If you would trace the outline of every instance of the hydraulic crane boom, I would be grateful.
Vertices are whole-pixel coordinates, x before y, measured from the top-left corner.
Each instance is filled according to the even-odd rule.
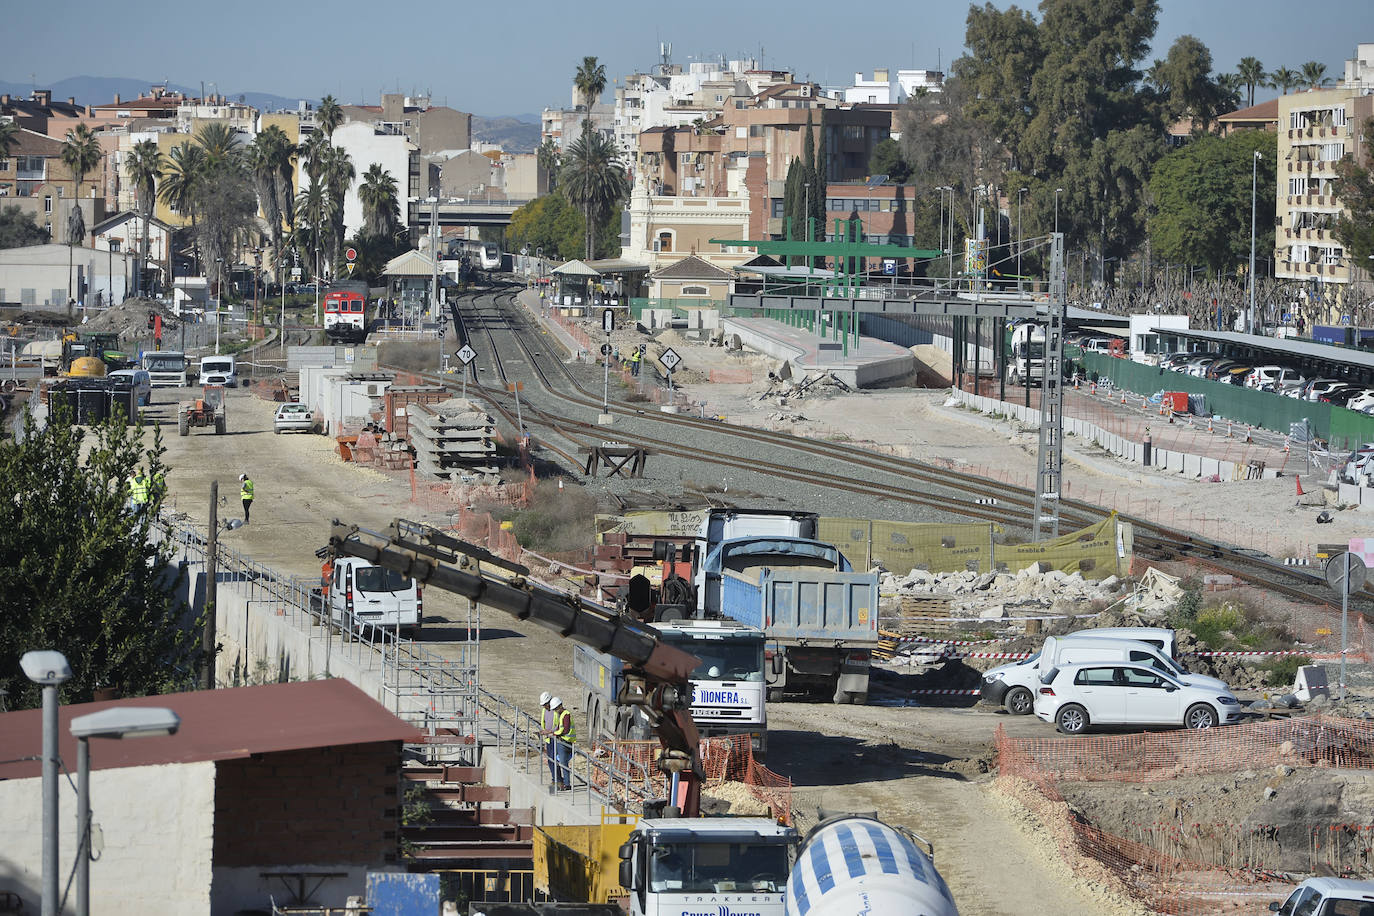
[[[693,690],[689,677],[700,662],[695,656],[659,641],[657,635],[631,618],[612,613],[576,596],[559,593],[529,581],[527,569],[439,530],[398,518],[387,533],[374,532],[333,521],[329,550],[336,556],[352,556],[534,623],[624,661],[628,665],[626,686],[617,699],[620,704],[644,706],[663,749],[658,767],[687,788],[673,798],[686,816],[698,814],[700,780],[699,735],[690,713]],[[482,563],[511,572],[511,578],[501,578],[482,571]]]

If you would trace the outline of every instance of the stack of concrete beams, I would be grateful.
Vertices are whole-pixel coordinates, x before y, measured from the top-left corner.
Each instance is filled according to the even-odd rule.
[[[467,399],[451,398],[436,404],[410,404],[406,406],[411,444],[416,454],[416,470],[435,476],[451,479],[462,479],[480,475],[496,475],[495,462],[494,422],[491,416]]]

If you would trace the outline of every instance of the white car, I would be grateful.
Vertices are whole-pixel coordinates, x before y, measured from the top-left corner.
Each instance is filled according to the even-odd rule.
[[[1284,916],[1374,916],[1374,882],[1335,878],[1320,877],[1304,880],[1282,904],[1275,902],[1270,904],[1269,910]]]
[[[1199,729],[1236,722],[1242,714],[1240,703],[1229,689],[1190,686],[1154,668],[1129,664],[1082,663],[1051,669],[1043,678],[1034,703],[1034,712],[1041,720],[1054,723],[1064,734],[1081,734],[1093,725],[1170,725]]]
[[[121,383],[130,385],[135,390],[138,406],[148,406],[151,402],[152,387],[150,375],[146,370],[138,368],[112,370],[106,377],[115,380],[125,380]]]
[[[1369,408],[1374,407],[1374,390],[1366,390],[1366,391],[1348,401],[1345,406],[1348,409],[1361,412],[1368,412]]]
[[[274,433],[278,434],[290,431],[313,433],[317,427],[313,410],[307,405],[297,402],[288,402],[280,405],[274,419]]]

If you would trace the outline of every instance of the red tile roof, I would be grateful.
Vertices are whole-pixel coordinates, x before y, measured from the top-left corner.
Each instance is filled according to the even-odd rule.
[[[69,768],[76,766],[76,740],[68,731],[71,719],[118,706],[167,707],[178,713],[182,723],[176,735],[139,740],[99,740],[91,755],[93,770],[233,759],[264,753],[388,741],[419,742],[422,735],[345,679],[332,679],[180,693],[59,707],[59,752]],[[0,714],[0,745],[8,762],[0,763],[0,780],[41,776],[42,712],[36,709]]]
[[[1220,122],[1232,122],[1277,121],[1278,115],[1278,99],[1276,98],[1250,107],[1227,113],[1216,118]]]

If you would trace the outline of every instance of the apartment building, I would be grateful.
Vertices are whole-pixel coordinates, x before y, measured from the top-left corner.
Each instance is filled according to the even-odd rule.
[[[27,99],[0,93],[0,120],[10,120],[20,127],[41,134],[62,137],[69,128],[90,115],[89,109],[76,103],[74,97],[63,101],[53,101],[51,89],[39,90],[35,89]]]
[[[363,208],[357,192],[363,176],[373,164],[378,164],[396,180],[401,223],[408,226],[414,199],[428,195],[428,189],[423,187],[420,150],[417,145],[393,124],[377,126],[361,122],[344,123],[333,132],[333,145],[346,151],[353,163],[355,178],[344,197],[344,221],[347,235],[351,235],[363,228]],[[308,186],[309,179],[297,174],[302,186]]]
[[[232,102],[222,95],[212,95],[202,99],[181,99],[176,114],[178,132],[193,135],[199,132],[202,126],[211,123],[223,123],[233,130],[250,135],[255,134],[259,112],[256,108],[241,102]]]
[[[15,140],[7,156],[0,159],[0,198],[28,198],[41,190],[55,198],[92,197],[103,197],[101,190],[101,172],[99,168],[84,176],[79,189],[75,185],[74,177],[61,160],[63,142],[39,132],[22,128],[15,134]]]
[[[590,109],[577,105],[567,108],[544,108],[541,114],[541,140],[551,140],[558,151],[565,151],[581,134],[584,121],[590,119],[593,131],[611,140],[616,139],[614,105],[596,102]],[[622,155],[627,151],[622,147]]]
[[[1338,322],[1350,281],[1366,277],[1369,265],[1353,265],[1332,229],[1344,206],[1336,194],[1336,163],[1348,154],[1367,167],[1370,161],[1368,138],[1361,136],[1360,123],[1374,115],[1374,95],[1363,95],[1358,88],[1343,86],[1288,94],[1278,98],[1278,180],[1276,214],[1275,275],[1277,279],[1307,282],[1304,290],[1318,320]]]
[[[448,150],[468,150],[472,143],[471,114],[441,105],[433,105],[430,96],[408,96],[402,93],[382,93],[380,105],[341,105],[345,122],[363,122],[391,134],[401,134],[417,147],[423,158]]]

